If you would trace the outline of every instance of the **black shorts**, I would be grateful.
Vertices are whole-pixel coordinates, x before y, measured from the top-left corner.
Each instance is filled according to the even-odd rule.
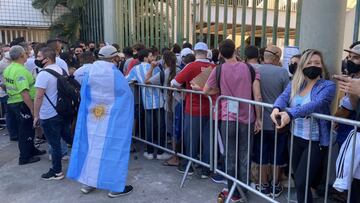
[[[278,133],[277,138],[276,164],[274,164],[274,158],[275,152],[274,154],[275,142],[275,131],[268,130],[264,130],[263,133],[263,144],[262,149],[263,147],[262,156],[262,163],[260,163],[261,143],[261,133],[254,135],[254,143],[253,150],[252,159],[255,163],[264,165],[268,165],[285,166],[287,162],[286,161],[285,159],[287,147],[286,148],[287,143],[288,135],[287,133],[283,134]]]

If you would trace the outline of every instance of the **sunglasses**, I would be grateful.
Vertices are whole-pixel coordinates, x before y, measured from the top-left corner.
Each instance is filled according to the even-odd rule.
[[[264,52],[267,52],[272,54],[276,56],[278,56],[277,53],[278,52],[273,52],[269,50],[265,50]]]

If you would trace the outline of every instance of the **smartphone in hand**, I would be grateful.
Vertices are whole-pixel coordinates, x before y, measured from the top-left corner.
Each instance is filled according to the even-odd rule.
[[[281,126],[281,116],[279,115],[278,114],[275,118],[278,126]]]

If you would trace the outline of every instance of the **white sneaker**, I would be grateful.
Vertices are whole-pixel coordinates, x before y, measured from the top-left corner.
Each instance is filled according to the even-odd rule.
[[[62,157],[63,162],[64,161],[68,161],[70,158],[70,156],[66,155]]]
[[[165,152],[162,154],[158,154],[156,158],[156,159],[161,160],[166,160],[170,158],[171,158],[171,154],[165,153]]]
[[[87,194],[95,190],[97,188],[90,186],[85,185],[81,188],[81,192],[85,194]]]
[[[149,154],[148,152],[144,152],[143,156],[147,159],[149,160],[153,160],[154,158],[153,154]]]

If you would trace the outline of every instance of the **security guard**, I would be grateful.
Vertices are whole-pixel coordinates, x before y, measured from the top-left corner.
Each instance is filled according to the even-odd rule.
[[[12,63],[5,69],[3,74],[5,82],[6,91],[9,96],[8,101],[8,109],[15,115],[18,129],[18,145],[20,152],[19,161],[19,165],[22,165],[37,162],[41,159],[36,156],[45,154],[47,151],[41,151],[34,147],[34,136],[35,132],[33,126],[33,101],[35,93],[34,85],[35,81],[31,73],[25,68],[24,64],[28,57],[23,46],[16,45],[10,48],[9,54],[12,61]]]

